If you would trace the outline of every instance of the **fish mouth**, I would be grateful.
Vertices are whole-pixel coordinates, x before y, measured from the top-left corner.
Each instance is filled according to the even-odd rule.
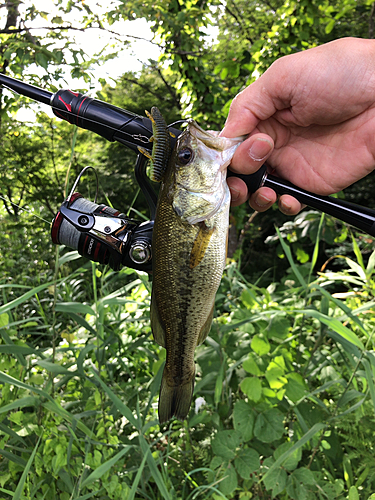
[[[238,146],[245,140],[246,136],[244,136],[233,138],[228,138],[220,136],[218,131],[208,131],[203,129],[192,119],[188,121],[187,132],[197,140],[202,142],[205,146],[218,152],[221,158],[218,163],[220,163],[219,172],[223,172],[229,165]]]

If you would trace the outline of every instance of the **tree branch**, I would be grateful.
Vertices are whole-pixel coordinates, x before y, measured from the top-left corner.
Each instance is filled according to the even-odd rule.
[[[64,26],[53,26],[35,27],[29,28],[25,26],[24,27],[16,28],[11,29],[7,28],[0,30],[0,34],[28,33],[32,31],[39,30],[60,31],[68,31],[70,30],[83,32],[90,29],[99,29],[117,37],[125,37],[148,42],[159,47],[163,47],[161,45],[153,41],[146,38],[133,35],[126,34],[122,35],[121,34],[103,27],[102,25],[97,26],[77,27],[70,25],[66,25]]]
[[[181,104],[179,99],[178,98],[177,94],[173,88],[169,84],[165,79],[160,69],[161,68],[156,67],[156,69],[165,86],[166,86],[169,92],[172,96],[175,103],[178,109],[181,110]]]

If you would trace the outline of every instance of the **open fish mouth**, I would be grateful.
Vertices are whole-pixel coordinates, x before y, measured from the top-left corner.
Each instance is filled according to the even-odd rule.
[[[228,138],[219,136],[220,132],[214,131],[207,131],[201,128],[193,119],[188,122],[188,133],[192,135],[197,141],[201,141],[213,154],[217,155],[217,160],[218,168],[220,172],[224,171],[229,165],[238,146],[245,140],[246,136],[244,136],[233,138]]]

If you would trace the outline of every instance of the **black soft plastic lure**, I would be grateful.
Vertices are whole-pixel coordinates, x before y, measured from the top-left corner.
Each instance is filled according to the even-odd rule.
[[[158,108],[154,106],[151,109],[151,114],[146,109],[145,113],[152,123],[153,135],[149,140],[154,143],[151,155],[148,151],[141,147],[137,147],[140,152],[151,160],[150,177],[151,181],[159,182],[162,180],[169,158],[171,151],[170,140],[170,136],[175,136],[169,132],[168,127],[161,113]]]

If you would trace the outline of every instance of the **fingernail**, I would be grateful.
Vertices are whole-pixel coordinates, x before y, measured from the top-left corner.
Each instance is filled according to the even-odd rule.
[[[255,202],[259,207],[264,207],[272,203],[272,200],[265,196],[261,194],[256,197]]]
[[[281,202],[280,203],[280,208],[286,215],[292,210],[292,206],[289,204],[283,201]]]
[[[231,199],[233,201],[237,201],[240,195],[240,192],[235,189],[231,188],[230,187]]]
[[[260,161],[266,158],[267,154],[268,155],[272,148],[272,144],[267,140],[262,138],[257,138],[254,142],[251,147],[248,154],[249,154],[250,158],[256,161]]]

